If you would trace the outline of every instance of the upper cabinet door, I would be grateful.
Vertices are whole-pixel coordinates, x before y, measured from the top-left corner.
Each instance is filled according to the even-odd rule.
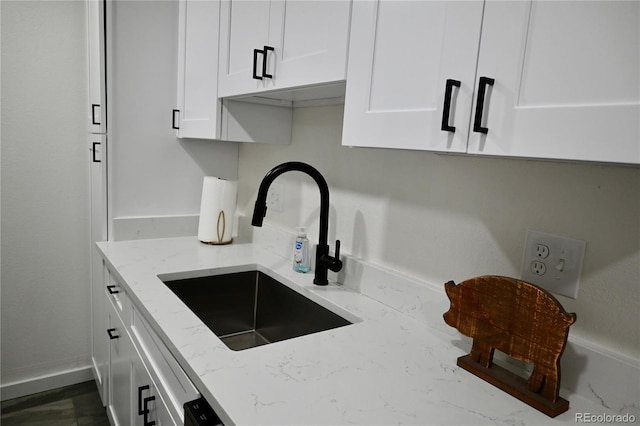
[[[105,59],[106,55],[105,42],[105,4],[104,0],[87,0],[87,24],[89,87],[88,113],[87,116],[89,133],[107,133],[106,79],[106,66]]]
[[[351,5],[350,0],[324,1],[275,0],[269,1],[222,0],[220,28],[220,50],[219,95],[223,97],[254,94],[265,91],[326,83],[345,79]]]
[[[220,97],[260,91],[264,86],[262,77],[264,56],[262,52],[269,41],[269,22],[271,1],[259,0],[253,1],[235,0],[221,1],[219,84],[218,92]],[[259,78],[254,79],[254,71]]]
[[[279,24],[270,26],[269,44],[280,47],[271,56],[274,60],[267,63],[268,73],[273,75],[272,82],[277,88],[294,87],[340,81],[344,81],[346,77],[348,46],[351,11],[351,2],[346,0],[337,1],[315,0],[299,0],[287,1],[272,1],[270,22]]]
[[[640,1],[552,1],[515,2],[488,1],[485,11],[477,78],[488,77],[494,80],[493,86],[487,86],[480,120],[487,134],[472,132],[469,142],[469,152],[479,154],[640,164],[640,48]]]
[[[437,1],[379,1],[354,1],[351,29],[343,133],[343,145],[462,152],[466,152],[474,80],[483,9],[483,2]]]
[[[218,60],[218,46],[219,36],[218,25],[220,14],[220,5],[218,1],[181,0],[179,4],[178,74],[178,111],[174,111],[173,121],[179,138],[219,139],[220,135],[221,105],[217,92]]]

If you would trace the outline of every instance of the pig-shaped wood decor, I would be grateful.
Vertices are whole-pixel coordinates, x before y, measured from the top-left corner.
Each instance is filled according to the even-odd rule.
[[[470,354],[459,358],[456,364],[548,415],[554,417],[568,409],[569,402],[559,396],[560,374],[560,358],[566,345],[570,325],[576,321],[576,314],[568,314],[550,293],[532,284],[517,279],[495,276],[482,276],[467,280],[457,285],[452,281],[445,283],[445,290],[450,302],[450,309],[443,315],[445,322],[473,340]],[[493,363],[493,355],[495,349],[521,361],[534,364],[532,374],[527,380]]]

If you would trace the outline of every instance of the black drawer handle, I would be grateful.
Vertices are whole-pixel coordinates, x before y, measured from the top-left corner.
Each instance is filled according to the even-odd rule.
[[[446,82],[445,95],[444,99],[442,121],[441,130],[451,132],[455,132],[456,128],[453,126],[449,125],[450,116],[451,108],[451,103],[453,88],[454,86],[459,88],[461,84],[459,80],[447,79]]]
[[[265,44],[263,52],[262,50],[263,56],[263,62],[262,77],[267,78],[273,78],[273,75],[266,72],[268,64],[267,65],[268,59],[268,52],[271,51],[275,51],[274,47],[266,46]]]
[[[110,340],[114,340],[119,338],[120,336],[114,333],[118,330],[115,328],[106,329],[109,336]]]
[[[96,154],[96,147],[102,144],[99,142],[93,142],[92,145],[92,161],[95,163],[99,163],[102,161],[99,159],[97,159]]]
[[[176,120],[176,114],[180,115],[179,114],[180,110],[178,109],[173,109],[172,112],[172,129],[178,130],[180,129],[177,123],[180,120]]]
[[[96,120],[96,108],[100,108],[100,104],[93,104],[91,105],[92,115],[92,124],[95,125],[101,125],[101,123],[97,121]]]
[[[150,396],[146,398],[144,398],[143,403],[144,410],[142,414],[143,414],[143,425],[146,426],[155,426],[155,421],[149,421],[147,417],[150,413],[151,411],[148,406],[148,403],[155,400],[155,396]]]
[[[149,385],[145,385],[143,386],[138,387],[138,413],[139,415],[143,415],[146,410],[146,405],[143,406],[143,400],[142,395],[143,391],[151,389]]]
[[[109,294],[117,294],[121,292],[118,290],[116,285],[110,285],[106,286],[107,290],[108,290]]]
[[[494,86],[495,80],[491,78],[487,77],[480,77],[479,82],[478,94],[475,113],[474,124],[473,131],[478,133],[487,134],[488,132],[488,128],[482,126],[483,111],[484,107],[486,90],[487,90],[487,86]]]
[[[258,55],[262,52],[264,57],[264,52],[259,49],[254,49],[253,54],[253,78],[258,80],[262,80],[262,77],[257,74],[257,69]],[[266,62],[266,60],[263,61]]]

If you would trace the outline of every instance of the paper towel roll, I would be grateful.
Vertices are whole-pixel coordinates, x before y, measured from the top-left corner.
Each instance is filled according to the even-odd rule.
[[[227,244],[232,242],[232,235],[237,197],[237,182],[225,180],[215,177],[206,176],[204,179],[202,192],[201,205],[198,230],[198,238],[201,242],[209,244]]]

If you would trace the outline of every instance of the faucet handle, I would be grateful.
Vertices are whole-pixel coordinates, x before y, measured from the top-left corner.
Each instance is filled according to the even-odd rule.
[[[334,272],[338,272],[342,269],[343,263],[339,258],[340,254],[340,240],[336,240],[335,256],[333,257],[327,255],[326,260],[326,265],[330,270]]]

